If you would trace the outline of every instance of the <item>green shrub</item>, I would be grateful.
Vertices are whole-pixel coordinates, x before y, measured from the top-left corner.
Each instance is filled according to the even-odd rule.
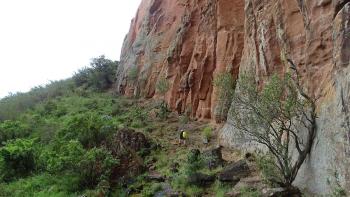
[[[109,183],[113,170],[118,164],[119,160],[113,157],[111,153],[105,149],[101,148],[93,148],[87,152],[79,163],[79,167],[81,179],[81,184],[83,188],[94,188],[100,183],[103,181],[107,181],[107,183]]]
[[[17,139],[15,140],[11,140],[6,143],[0,150],[0,157],[2,161],[2,165],[0,166],[1,176],[0,178],[5,181],[10,181],[18,177],[23,177],[28,175],[35,170],[34,146],[34,140],[26,139]]]
[[[89,147],[87,148],[95,147],[100,145],[104,142],[108,140],[115,131],[116,126],[113,123],[112,119],[107,116],[102,116],[96,113],[91,112],[89,113],[79,114],[69,117],[69,119],[64,122],[64,127],[59,133],[59,137],[65,140],[69,140],[76,139],[82,143],[84,147]]]
[[[31,133],[31,129],[28,126],[28,125],[21,123],[23,122],[15,121],[8,120],[1,123],[0,124],[0,148],[2,144],[9,140],[12,140],[18,138],[22,138],[26,137]]]
[[[218,180],[216,180],[213,187],[214,192],[216,197],[225,197],[225,194],[229,191],[232,186],[231,186],[228,184],[223,183]]]
[[[139,128],[147,125],[148,115],[148,111],[145,109],[141,107],[136,105],[136,106],[131,107],[128,113],[124,115],[126,116],[124,121],[122,122],[126,121],[127,123],[134,124],[135,128]]]
[[[73,172],[79,170],[79,168],[78,164],[82,159],[86,152],[80,142],[72,140],[73,141],[65,142],[61,142],[61,145],[57,145],[43,150],[39,158],[41,164],[46,171],[53,173],[59,173],[63,171],[69,171]]]
[[[195,173],[199,171],[203,166],[203,159],[202,159],[199,151],[195,149],[190,151],[189,151],[187,155],[187,161],[185,165],[185,173],[188,177],[193,175]]]
[[[107,60],[103,54],[102,56],[101,56],[97,58],[93,58],[90,64],[90,67],[86,67],[78,71],[73,77],[73,79],[77,87],[81,87],[82,86],[85,88],[90,88],[96,91],[103,91],[109,89],[112,85],[114,81],[115,77],[115,75],[119,62],[113,61],[108,59]]]
[[[212,136],[212,128],[208,126],[204,128],[202,132],[202,136],[207,139],[209,140]]]
[[[153,184],[152,184],[149,186],[144,188],[142,191],[141,195],[144,197],[153,197],[157,192],[162,190],[162,188],[161,184],[157,183]]]
[[[264,182],[272,186],[279,186],[274,184],[276,181],[280,181],[282,178],[280,173],[278,169],[277,168],[275,160],[274,162],[274,157],[269,154],[263,155],[265,154],[262,154],[258,156],[257,161],[257,165],[262,175]]]
[[[109,151],[103,148],[93,148],[89,150],[85,150],[81,144],[77,141],[71,141],[67,142],[61,142],[61,145],[54,146],[50,149],[44,150],[40,156],[39,160],[46,171],[58,175],[64,173],[75,174],[79,179],[79,187],[81,190],[86,189],[95,189],[98,185],[101,189],[105,188],[106,190],[110,189],[104,187],[109,184],[110,178],[114,168],[118,165],[118,159],[113,157]]]
[[[66,95],[70,95],[73,92],[74,86],[71,79],[56,81],[51,81],[49,85],[32,88],[28,93],[20,93],[12,94],[0,100],[0,121],[7,120],[13,120],[19,117],[23,113],[34,108],[38,104],[49,99],[52,99]]]
[[[333,190],[331,196],[334,197],[346,197],[347,195],[346,190],[343,188],[339,186],[336,186]]]
[[[49,174],[42,174],[30,177],[29,177],[8,183],[4,183],[0,184],[0,197],[6,197],[10,196],[17,197],[29,196],[42,197],[48,197],[46,196],[55,197],[70,197],[77,196],[74,191],[79,189],[75,187],[79,184],[77,177],[66,174],[62,174],[59,176],[53,176]]]
[[[160,110],[157,112],[157,116],[161,119],[163,120],[167,119],[171,111],[170,109],[169,111],[169,108],[166,102],[164,101],[163,101],[156,107]]]

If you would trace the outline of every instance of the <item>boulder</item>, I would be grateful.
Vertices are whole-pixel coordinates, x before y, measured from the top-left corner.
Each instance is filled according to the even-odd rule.
[[[201,173],[194,173],[188,177],[188,183],[192,185],[201,186],[207,186],[213,183],[215,180],[216,179],[215,176],[211,175],[209,175]]]
[[[241,193],[238,191],[232,190],[234,191],[227,192],[225,195],[225,197],[237,197],[241,196]]]
[[[149,181],[163,182],[165,181],[165,177],[158,172],[154,171],[152,171],[144,178]]]
[[[176,191],[174,191],[169,183],[162,183],[162,190],[157,192],[157,193],[154,194],[154,197],[166,197],[164,196],[169,197],[183,197],[187,196],[182,192]]]
[[[132,129],[125,128],[119,130],[117,134],[113,136],[112,143],[107,143],[108,148],[112,153],[113,155],[118,157],[121,163],[113,170],[112,177],[118,177],[119,181],[127,180],[130,178],[135,177],[143,173],[148,168],[144,164],[144,162],[140,155],[136,153],[141,151],[146,154],[151,148],[150,142],[147,139],[143,133],[137,132]]]
[[[237,183],[240,179],[241,178],[247,177],[250,173],[250,170],[248,165],[246,161],[244,160],[240,160],[240,161],[232,163],[226,166],[218,175],[218,179],[223,182],[230,182]]]
[[[150,143],[146,138],[144,134],[140,132],[136,132],[136,131],[132,129],[125,128],[119,130],[114,139],[116,145],[122,145],[136,152],[142,150],[142,149],[146,149],[150,147]]]
[[[207,165],[209,169],[212,169],[223,165],[224,163],[224,161],[222,157],[221,150],[222,147],[218,147],[218,148],[211,149],[203,152],[202,156]]]
[[[248,176],[250,177],[242,178],[241,178],[239,182],[234,186],[234,189],[237,191],[239,191],[244,188],[257,188],[259,190],[263,190],[261,189],[266,188],[266,186],[263,182],[261,178],[258,176]]]
[[[299,189],[295,187],[283,188],[279,187],[281,188],[266,188],[262,190],[262,193],[264,197],[300,197],[302,196],[301,193]]]

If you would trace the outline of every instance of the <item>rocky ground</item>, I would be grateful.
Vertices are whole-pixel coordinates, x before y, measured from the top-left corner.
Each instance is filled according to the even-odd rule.
[[[146,147],[144,140],[147,139],[153,142],[153,148],[146,153],[144,157],[139,157],[140,163],[143,163],[143,167],[144,173],[135,180],[125,183],[130,196],[209,196],[283,196],[283,190],[279,188],[271,189],[264,182],[258,169],[255,156],[251,154],[242,154],[238,151],[218,146],[217,133],[222,125],[211,124],[211,122],[191,120],[186,123],[181,123],[181,117],[174,113],[171,113],[166,120],[161,120],[154,117],[154,121],[145,133],[144,128],[136,129],[127,131],[135,134],[128,134],[124,133],[124,139],[120,140],[123,143],[133,147],[136,151]],[[194,172],[189,176],[182,176],[188,162],[188,154],[193,154],[203,159],[205,167]],[[180,129],[185,129],[190,134],[186,144],[179,144],[179,133]],[[212,128],[212,134],[208,142],[204,141],[203,130],[208,127]],[[152,111],[149,111],[148,115],[152,116]],[[190,189],[186,189],[188,185],[192,185]],[[135,141],[140,140],[141,144]]]

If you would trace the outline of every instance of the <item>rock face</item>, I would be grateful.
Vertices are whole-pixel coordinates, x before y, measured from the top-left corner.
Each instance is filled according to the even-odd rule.
[[[317,193],[326,193],[331,191],[337,182],[345,188],[350,188],[350,115],[350,0],[143,0],[126,38],[122,51],[121,64],[117,72],[117,92],[127,95],[138,95],[148,98],[156,98],[160,96],[156,91],[157,81],[161,78],[166,78],[170,84],[170,88],[165,97],[170,107],[180,113],[190,111],[194,117],[215,119],[218,114],[216,113],[217,91],[212,82],[216,75],[223,72],[230,72],[235,79],[243,72],[249,71],[255,73],[256,84],[263,85],[273,73],[281,74],[289,70],[287,61],[288,57],[296,63],[302,75],[302,84],[309,94],[319,98],[317,103],[318,123],[317,139],[310,156],[304,165],[296,184]],[[221,145],[240,148],[253,147],[245,139],[241,139],[228,120],[220,135]]]
[[[132,22],[129,34],[126,38],[122,51],[121,64],[117,72],[117,92],[128,95],[141,95],[148,98],[157,97],[155,85],[162,76],[170,82],[170,89],[166,95],[166,99],[171,108],[181,113],[189,110],[193,116],[201,118],[213,118],[216,103],[215,90],[212,85],[213,77],[219,72],[229,72],[237,76],[243,48],[244,36],[244,0],[143,0],[135,18]],[[138,71],[136,79],[130,75],[131,71]]]
[[[259,85],[263,84],[273,72],[284,73],[288,68],[286,61],[287,57],[294,60],[302,74],[303,85],[310,95],[319,98],[317,105],[317,136],[311,154],[302,167],[294,184],[302,188],[306,188],[315,193],[323,194],[328,193],[334,189],[334,185],[339,184],[344,188],[350,188],[350,171],[349,167],[350,157],[350,132],[349,110],[350,98],[350,67],[349,63],[350,55],[350,42],[349,38],[350,32],[350,1],[318,1],[314,0],[304,1],[253,1],[247,0],[245,10],[246,15],[245,26],[245,37],[243,54],[240,66],[240,72],[249,71],[255,73],[256,81]],[[244,149],[252,149],[252,143],[241,136],[240,132],[232,126],[229,119],[221,132],[220,139],[222,145]]]

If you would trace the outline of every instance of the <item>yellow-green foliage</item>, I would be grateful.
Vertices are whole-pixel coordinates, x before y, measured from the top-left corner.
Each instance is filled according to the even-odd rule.
[[[204,128],[202,132],[203,137],[204,137],[209,140],[212,136],[213,135],[212,132],[212,128],[208,126]]]

